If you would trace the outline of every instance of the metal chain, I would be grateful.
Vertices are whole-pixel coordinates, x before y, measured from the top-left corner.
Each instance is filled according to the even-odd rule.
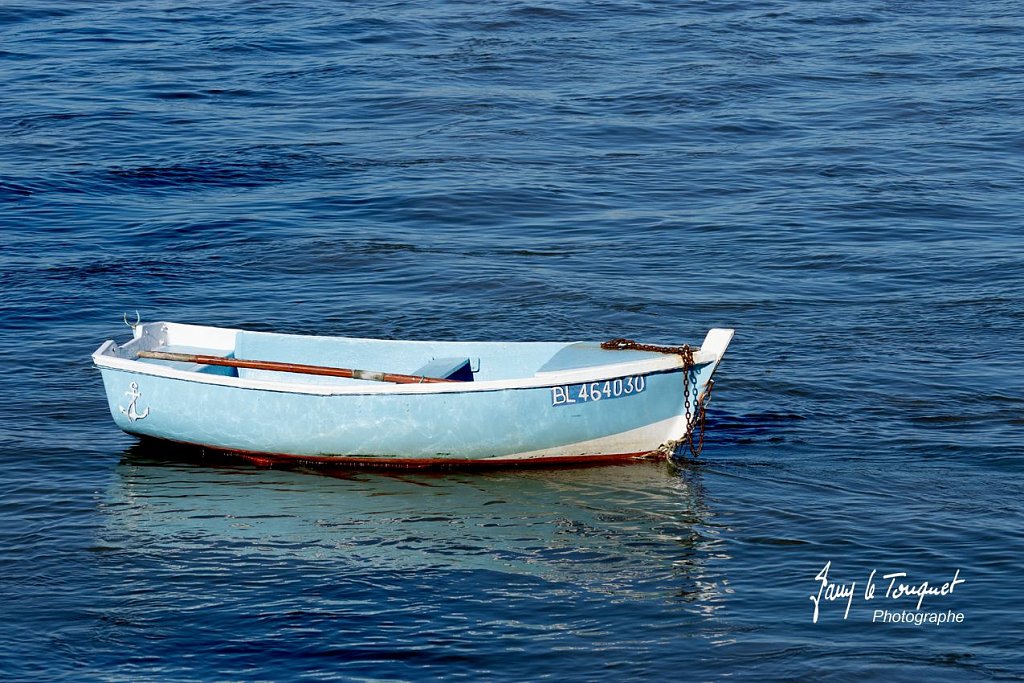
[[[677,346],[667,346],[638,343],[634,340],[623,338],[617,338],[601,343],[601,348],[608,350],[634,350],[679,355],[683,363],[683,386],[685,415],[691,420],[684,438],[667,445],[670,451],[674,451],[679,445],[686,444],[694,458],[698,457],[702,453],[705,432],[706,406],[710,398],[713,381],[709,380],[707,389],[703,397],[699,396],[697,385],[692,386],[693,401],[691,402],[690,374],[694,367],[693,350],[689,345]],[[694,443],[694,432],[699,429],[699,440]],[[691,411],[696,408],[695,416]]]
[[[695,448],[691,431],[688,441],[691,452],[695,458],[701,454],[703,447],[706,428],[706,407],[710,400],[714,383],[714,379],[709,379],[703,397],[698,397],[699,401],[698,413],[694,427],[695,431],[699,426],[699,439]],[[696,387],[693,392],[696,394]]]

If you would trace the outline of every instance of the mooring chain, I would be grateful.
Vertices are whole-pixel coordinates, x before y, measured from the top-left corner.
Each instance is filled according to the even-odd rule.
[[[634,340],[623,338],[617,338],[601,343],[601,348],[608,350],[634,350],[678,355],[683,361],[683,371],[684,409],[688,419],[692,416],[693,420],[683,440],[695,458],[700,455],[703,447],[705,428],[706,412],[705,407],[710,397],[712,382],[708,382],[708,387],[703,398],[699,397],[697,385],[692,388],[693,398],[691,403],[690,374],[694,367],[693,356],[693,350],[689,345],[677,346],[667,346],[638,343]],[[694,432],[699,428],[699,441],[694,442]],[[691,413],[695,406],[696,414]]]

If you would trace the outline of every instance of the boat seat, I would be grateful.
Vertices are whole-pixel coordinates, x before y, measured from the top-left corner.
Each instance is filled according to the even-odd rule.
[[[474,375],[469,358],[436,358],[409,374],[425,377],[447,379],[458,381],[473,381]]]
[[[407,352],[395,354],[395,347],[390,344],[367,344],[364,340],[308,336],[292,336],[258,332],[240,331],[235,338],[235,358],[250,360],[261,360],[358,369],[468,381],[473,380],[472,361],[466,357],[452,357],[434,358],[418,369],[411,369],[425,357],[429,358],[429,350],[418,358]],[[290,373],[261,369],[239,368],[238,377],[281,382],[338,386],[355,385],[365,386],[382,383],[370,380]]]

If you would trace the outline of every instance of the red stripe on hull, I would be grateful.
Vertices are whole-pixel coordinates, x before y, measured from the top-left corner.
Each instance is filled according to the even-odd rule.
[[[337,457],[316,457],[256,454],[227,451],[259,466],[303,466],[356,469],[447,470],[489,470],[577,466],[616,463],[647,458],[650,453],[638,453],[552,457],[541,457],[525,459],[494,459],[411,458]]]
[[[310,456],[259,452],[230,449],[145,436],[144,439],[237,457],[260,467],[309,467],[319,469],[412,470],[485,470],[562,467],[607,464],[665,457],[657,451],[599,455],[553,456],[517,459],[415,458],[389,457],[329,456]]]

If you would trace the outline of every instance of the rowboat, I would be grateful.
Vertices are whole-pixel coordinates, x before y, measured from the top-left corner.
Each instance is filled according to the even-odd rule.
[[[732,329],[710,329],[700,347],[646,345],[622,338],[608,342],[501,342],[403,341],[272,333],[167,322],[136,323],[128,342],[105,341],[91,357],[103,378],[110,413],[118,427],[127,433],[239,455],[258,464],[338,465],[364,467],[457,468],[569,464],[679,455],[688,447],[696,456],[703,434],[701,426],[713,376],[732,337]]]

